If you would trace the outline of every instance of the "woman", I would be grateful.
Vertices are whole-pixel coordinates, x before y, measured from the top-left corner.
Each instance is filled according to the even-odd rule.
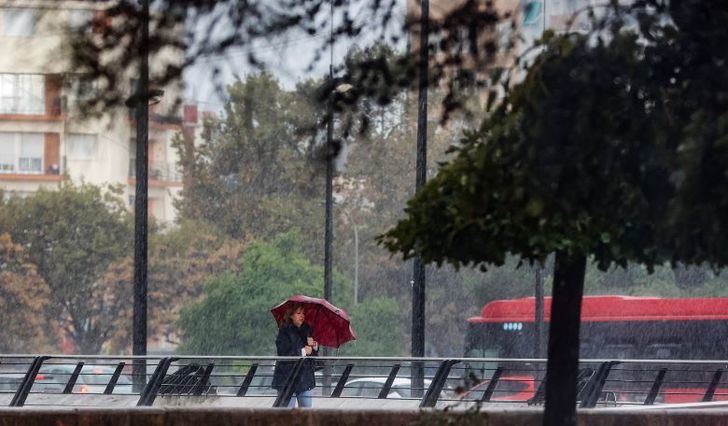
[[[318,344],[312,337],[312,328],[305,322],[305,312],[302,304],[292,304],[285,313],[284,320],[280,326],[276,340],[277,356],[316,356],[318,352]],[[293,394],[288,407],[293,408],[297,399],[299,407],[312,407],[311,391],[315,387],[314,364],[311,360],[306,360],[302,365],[299,374],[294,383]],[[280,393],[284,390],[286,384],[296,365],[296,361],[278,361],[275,366],[272,387]]]

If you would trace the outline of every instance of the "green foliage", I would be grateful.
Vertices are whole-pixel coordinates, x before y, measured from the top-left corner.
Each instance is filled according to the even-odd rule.
[[[240,272],[236,273],[222,273],[211,278],[206,285],[201,299],[184,307],[180,316],[179,325],[182,332],[183,341],[179,348],[180,353],[211,354],[266,355],[275,354],[274,341],[277,329],[269,309],[294,294],[302,294],[318,297],[322,296],[323,269],[313,265],[303,254],[300,239],[295,233],[280,234],[272,243],[257,242],[250,245],[243,257]],[[396,300],[385,297],[368,300],[349,310],[347,302],[351,300],[351,290],[337,272],[334,287],[338,291],[334,303],[350,312],[353,326],[358,335],[358,340],[343,346],[341,354],[358,355],[403,355],[404,325],[400,319],[401,309]]]
[[[406,340],[404,332],[406,324],[401,321],[400,315],[401,307],[395,299],[390,297],[371,298],[357,305],[349,312],[357,337],[356,341],[345,344],[339,354],[351,356],[407,356],[407,349],[402,343]]]
[[[50,316],[67,330],[79,350],[83,353],[98,353],[114,328],[113,319],[119,306],[111,302],[122,302],[109,296],[109,291],[117,291],[100,285],[100,280],[112,263],[131,250],[132,233],[131,220],[117,189],[112,187],[103,188],[87,184],[76,185],[65,179],[57,191],[40,190],[29,198],[12,198],[0,204],[0,221],[10,229],[14,240],[25,248],[29,261],[37,266],[37,271],[50,288]]]
[[[301,252],[300,242],[295,234],[283,234],[270,243],[252,243],[244,254],[240,273],[225,273],[212,277],[205,287],[202,299],[183,308],[178,322],[184,339],[178,351],[185,353],[208,354],[275,354],[274,341],[277,327],[269,310],[278,303],[294,294],[304,294],[320,298],[322,292],[323,272],[322,268],[311,264]]]
[[[267,238],[295,226],[304,231],[311,228],[310,219],[312,211],[318,207],[315,189],[323,187],[323,183],[317,187],[307,166],[313,155],[313,148],[309,135],[300,131],[316,123],[316,112],[307,96],[310,86],[302,83],[296,91],[285,91],[269,73],[251,75],[228,86],[229,98],[221,117],[209,117],[205,120],[201,145],[190,144],[183,138],[176,140],[186,181],[182,196],[178,203],[181,218],[200,222],[215,227],[221,234],[240,239]]]
[[[419,253],[426,261],[450,262],[457,266],[471,264],[503,264],[509,252],[527,261],[542,262],[551,253],[593,254],[600,267],[605,270],[611,263],[625,264],[629,258],[654,265],[665,254],[655,249],[655,224],[671,192],[662,148],[651,140],[650,112],[636,87],[644,76],[638,72],[640,50],[634,36],[623,34],[615,37],[612,43],[595,45],[585,36],[571,35],[554,38],[520,84],[514,87],[491,117],[485,119],[479,131],[465,134],[462,147],[454,147],[455,156],[407,205],[407,217],[380,239],[390,250],[402,252],[407,258]]]

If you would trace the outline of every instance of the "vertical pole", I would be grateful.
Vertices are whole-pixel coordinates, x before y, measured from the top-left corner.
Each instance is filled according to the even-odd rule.
[[[332,302],[332,273],[333,265],[332,254],[333,232],[333,177],[334,173],[333,120],[334,116],[333,101],[333,87],[328,95],[329,120],[327,124],[326,150],[325,203],[325,237],[324,260],[324,298],[328,301]],[[330,56],[329,79],[333,83],[333,55],[334,35],[333,30],[334,8],[333,0],[330,0]],[[324,368],[323,375],[323,390],[326,395],[330,392],[331,380],[331,372],[329,368]],[[324,346],[322,355],[329,356],[329,349]]]
[[[535,302],[534,343],[534,358],[542,358],[543,356],[542,346],[544,330],[544,282],[542,274],[542,267],[538,264],[535,269],[535,288],[534,292]]]
[[[138,356],[147,355],[147,267],[148,255],[147,251],[148,237],[148,106],[149,80],[148,47],[149,39],[149,0],[141,0],[141,13],[140,18],[141,34],[139,46],[140,66],[136,91],[136,109],[135,113],[136,129],[136,149],[137,153],[136,164],[135,219],[134,264],[133,338],[133,355]],[[134,385],[137,390],[141,390],[146,380],[145,361],[135,359],[133,371]]]
[[[424,186],[426,180],[427,124],[427,101],[428,67],[429,0],[421,0],[419,77],[418,88],[417,154],[416,165],[416,193]],[[423,357],[425,344],[425,265],[419,256],[414,258],[413,265],[413,279],[411,349],[412,357]],[[422,363],[414,363],[412,370],[412,389],[424,389],[424,369]]]
[[[333,144],[333,89],[328,95],[329,119],[327,126],[326,151],[325,216],[325,246],[324,255],[325,259],[324,272],[324,299],[331,301],[332,291],[332,252],[333,230],[333,181],[334,167]],[[329,70],[329,79],[333,82],[333,0],[331,6],[331,20],[332,30],[330,44],[331,42],[331,60]]]

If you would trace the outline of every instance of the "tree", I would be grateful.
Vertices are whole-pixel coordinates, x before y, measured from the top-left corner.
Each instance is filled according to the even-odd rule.
[[[323,272],[321,267],[312,265],[303,253],[299,237],[294,233],[284,233],[269,243],[257,242],[251,244],[243,257],[240,270],[236,273],[224,272],[213,277],[207,282],[202,297],[197,301],[190,303],[182,309],[179,324],[183,340],[178,350],[183,353],[210,354],[239,354],[254,355],[275,353],[274,339],[276,331],[276,325],[270,312],[272,307],[294,294],[303,294],[320,297]],[[336,272],[335,283],[337,299],[344,302],[335,304],[351,313],[352,326],[358,335],[358,340],[342,347],[342,353],[353,355],[401,355],[402,349],[400,342],[405,329],[399,318],[399,305],[394,299],[385,297],[369,300],[349,309],[352,288]]]
[[[545,425],[575,424],[576,387],[580,310],[587,256],[592,254],[603,271],[613,264],[625,265],[631,259],[651,266],[664,260],[664,252],[657,246],[656,227],[672,191],[664,147],[655,142],[649,103],[644,100],[647,72],[640,63],[642,51],[634,34],[618,33],[608,42],[574,34],[551,38],[521,84],[516,85],[478,131],[466,133],[462,147],[454,148],[457,156],[407,204],[407,217],[379,239],[388,248],[409,257],[418,254],[427,261],[460,265],[502,265],[510,252],[528,262],[542,263],[550,253],[556,253],[546,383]]]
[[[202,295],[205,283],[212,277],[227,272],[234,273],[239,270],[244,244],[218,235],[210,228],[200,223],[184,221],[179,226],[162,233],[151,234],[151,241],[149,265],[149,338],[161,345],[175,345],[179,343],[179,332],[178,327],[180,311],[183,306],[196,300]],[[114,321],[114,330],[104,349],[111,353],[129,352],[131,346],[132,305],[125,303],[118,310]],[[129,284],[132,280],[133,266],[130,256],[111,264],[101,279],[103,288],[120,288],[124,295],[117,296],[122,300],[131,300],[132,293]]]
[[[180,79],[185,69],[200,61],[209,62],[211,57],[225,63],[225,56],[231,51],[243,50],[233,55],[242,59],[253,68],[264,69],[270,61],[269,55],[255,49],[272,41],[284,46],[296,39],[326,36],[311,55],[311,66],[320,61],[331,44],[346,41],[350,44],[369,45],[382,40],[398,46],[404,38],[419,31],[417,16],[409,16],[404,24],[397,23],[400,4],[397,0],[376,1],[363,7],[355,2],[330,2],[326,0],[277,0],[265,3],[241,2],[233,0],[154,0],[148,51],[156,60],[157,65],[151,77],[154,83],[162,86]],[[141,27],[148,24],[136,0],[118,0],[104,10],[104,21],[94,23],[102,31],[77,31],[71,41],[69,49],[61,53],[68,54],[74,72],[86,74],[98,80],[104,90],[85,102],[83,111],[101,113],[124,103],[128,96],[124,82],[128,77],[129,69],[137,66]],[[501,12],[491,3],[465,1],[450,5],[430,24],[431,42],[429,50],[434,85],[439,85],[444,77],[451,88],[465,81],[485,84],[488,76],[474,68],[473,64],[488,66],[494,62],[501,50],[511,48],[517,35],[512,33],[510,42],[503,48],[492,35],[500,19],[515,19],[511,11]],[[351,82],[355,89],[355,98],[366,96],[374,86],[386,97],[414,84],[418,51],[414,49],[393,63],[382,57],[364,63],[358,78]],[[221,80],[220,66],[215,66],[210,76],[221,95],[225,91]],[[181,28],[188,22],[195,22],[195,31],[182,32]],[[457,105],[456,101],[447,103],[446,110]],[[181,61],[170,51],[185,57]],[[373,43],[370,34],[378,34]],[[334,119],[327,114],[325,122]]]
[[[22,246],[14,243],[9,234],[3,232],[0,236],[0,308],[4,314],[0,318],[0,350],[4,353],[30,353],[42,351],[48,347],[49,340],[56,328],[54,322],[50,320],[46,314],[46,310],[49,304],[50,290],[48,286],[38,274],[36,266],[29,262],[27,254]]]
[[[110,266],[130,250],[132,232],[129,215],[123,202],[113,187],[103,188],[87,184],[76,185],[65,179],[57,191],[40,190],[31,197],[23,198],[14,197],[0,204],[0,216],[11,231],[14,240],[25,248],[28,260],[36,265],[38,274],[50,288],[50,302],[48,309],[52,319],[57,322],[69,336],[80,352],[91,354],[98,353],[115,328],[113,320],[124,305],[128,305],[128,300],[113,296],[129,283],[120,283],[116,288],[102,284],[102,278]]]
[[[308,213],[317,206],[318,185],[306,168],[312,158],[314,145],[307,135],[300,134],[299,129],[315,125],[316,120],[313,105],[306,97],[306,85],[300,85],[296,91],[286,91],[280,87],[277,80],[267,73],[251,75],[228,86],[229,98],[223,115],[218,118],[209,118],[205,123],[201,145],[185,145],[181,139],[177,143],[187,184],[178,205],[182,217],[188,220],[195,220],[216,228],[224,235],[242,240],[275,235],[295,225],[303,231],[311,227]]]
[[[296,236],[292,234],[283,234],[270,243],[252,243],[244,254],[240,273],[223,273],[213,277],[206,283],[202,298],[182,309],[179,323],[182,334],[181,353],[214,354],[257,354],[274,353],[274,339],[277,326],[269,310],[278,303],[297,293],[320,297],[323,272],[321,268],[313,265],[303,256]]]
[[[352,308],[350,314],[357,337],[356,341],[345,344],[340,352],[342,356],[406,356],[406,348],[401,344],[405,339],[404,331],[406,322],[402,322],[400,312],[401,308],[395,298],[387,297],[381,297],[367,300]]]

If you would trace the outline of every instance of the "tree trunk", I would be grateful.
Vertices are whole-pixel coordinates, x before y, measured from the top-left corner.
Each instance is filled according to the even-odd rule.
[[[576,403],[579,345],[580,316],[586,264],[586,255],[570,255],[557,251],[556,255],[552,298],[545,396],[545,407],[543,421],[543,426],[576,426]]]
[[[534,343],[534,358],[542,358],[543,356],[544,326],[544,282],[542,274],[542,265],[537,265],[534,271],[535,273],[535,288],[534,292],[535,300]]]

